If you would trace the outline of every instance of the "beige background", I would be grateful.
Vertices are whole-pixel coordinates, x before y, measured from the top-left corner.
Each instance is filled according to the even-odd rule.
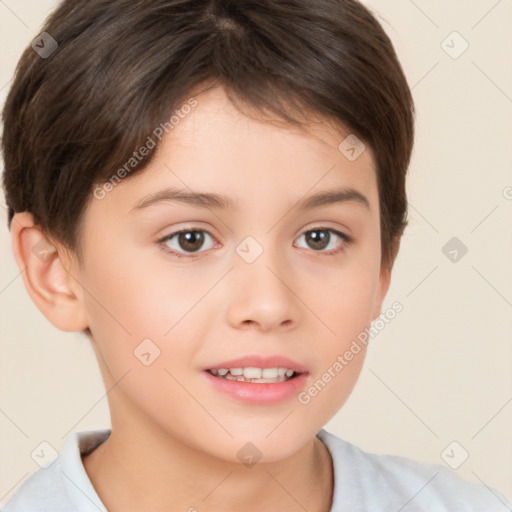
[[[511,0],[451,1],[373,0],[365,3],[376,11],[394,43],[411,86],[417,107],[416,143],[409,177],[410,224],[404,236],[384,310],[398,299],[405,309],[374,338],[359,383],[345,407],[326,425],[327,429],[369,451],[402,455],[426,462],[446,464],[439,454],[453,441],[470,455],[457,471],[462,477],[495,487],[512,499],[512,240],[511,234],[512,192],[512,81]],[[38,467],[29,455],[43,440],[60,450],[70,432],[110,426],[107,401],[92,349],[81,335],[59,332],[48,322],[30,300],[13,257],[6,222],[5,202],[2,196],[0,212],[1,389],[0,400],[0,507]],[[55,2],[48,0],[6,0],[0,2],[0,46],[2,53],[0,76],[0,105],[4,102],[16,62],[25,46],[32,41]],[[444,255],[441,248],[455,235],[468,247],[468,252],[455,264]],[[441,43],[455,30],[469,43],[469,48],[456,59],[447,54],[463,48],[455,35]]]

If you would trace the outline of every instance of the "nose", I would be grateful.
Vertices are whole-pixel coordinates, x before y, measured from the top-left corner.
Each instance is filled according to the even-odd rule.
[[[267,331],[275,329],[288,330],[294,328],[298,322],[301,302],[297,294],[297,284],[290,269],[284,270],[287,263],[269,250],[265,250],[254,262],[248,263],[242,259],[237,261],[230,277],[230,285],[227,291],[229,297],[228,301],[227,316],[228,322],[234,327],[239,329],[256,328],[262,331]]]

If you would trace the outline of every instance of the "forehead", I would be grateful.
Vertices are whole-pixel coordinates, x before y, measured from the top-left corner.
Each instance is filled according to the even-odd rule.
[[[194,109],[181,116],[177,123],[172,128],[173,137],[167,137],[167,145],[176,145],[181,144],[191,147],[198,143],[203,144],[210,142],[213,147],[218,141],[226,142],[225,136],[229,131],[229,136],[233,138],[233,130],[240,137],[251,136],[255,143],[278,139],[291,141],[295,138],[302,137],[301,143],[315,148],[316,151],[322,150],[327,152],[337,150],[341,141],[351,134],[350,130],[339,121],[325,117],[311,111],[297,113],[304,121],[303,126],[293,126],[274,116],[263,117],[263,113],[256,111],[253,106],[242,105],[242,112],[231,102],[223,88],[219,86],[200,93],[196,96],[191,96],[196,102]],[[236,152],[235,138],[233,139],[232,152]]]
[[[194,109],[177,109],[172,125],[164,135],[150,164],[143,170],[129,179],[125,179],[108,194],[102,206],[114,201],[127,213],[149,196],[169,187],[190,192],[209,192],[231,197],[231,204],[269,205],[274,202],[288,204],[319,191],[342,186],[363,192],[369,203],[377,205],[375,166],[372,151],[367,145],[354,148],[358,151],[364,150],[353,159],[343,151],[354,141],[350,131],[318,116],[311,118],[311,122],[301,127],[269,122],[246,110],[242,113],[232,104],[222,88],[218,87],[196,96]]]

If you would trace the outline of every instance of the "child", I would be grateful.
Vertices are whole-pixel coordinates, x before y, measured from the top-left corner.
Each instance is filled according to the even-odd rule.
[[[414,109],[410,91],[389,38],[369,11],[355,0],[64,0],[47,21],[43,32],[23,54],[3,112],[4,185],[15,257],[32,300],[53,325],[64,331],[83,331],[92,343],[108,394],[112,429],[74,432],[57,458],[26,480],[5,507],[4,512],[163,511],[446,511],[508,511],[506,498],[482,485],[466,482],[444,466],[421,464],[405,458],[367,453],[321,428],[344,405],[358,378],[367,348],[360,335],[381,313],[406,220],[405,178],[413,145]]]

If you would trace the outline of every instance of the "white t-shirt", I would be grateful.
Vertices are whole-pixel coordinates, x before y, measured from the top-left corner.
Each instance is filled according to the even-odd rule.
[[[334,492],[331,512],[488,512],[503,512],[512,510],[512,505],[500,492],[483,485],[464,481],[453,471],[442,465],[423,464],[404,457],[368,453],[322,429],[316,435],[327,447],[333,460],[334,472]],[[59,455],[48,467],[40,469],[26,480],[5,506],[2,512],[108,512],[97,494],[83,466],[81,455],[93,450],[109,437],[111,429],[99,430],[76,432],[69,437]]]

